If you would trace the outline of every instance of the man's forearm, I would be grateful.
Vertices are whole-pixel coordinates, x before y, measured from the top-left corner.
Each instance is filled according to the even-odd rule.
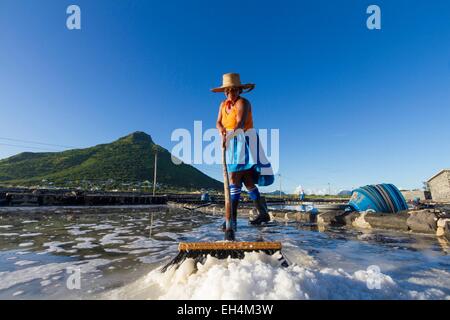
[[[224,127],[221,123],[217,122],[216,124],[216,128],[217,128],[219,132],[223,132],[224,131]]]

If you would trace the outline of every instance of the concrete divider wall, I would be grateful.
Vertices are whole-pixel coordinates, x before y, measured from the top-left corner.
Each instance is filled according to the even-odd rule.
[[[6,192],[0,192],[0,206],[5,206],[7,202],[6,201]]]
[[[410,215],[409,215],[408,211],[402,211],[394,214],[384,213],[368,213],[365,215],[365,219],[371,228],[382,229],[398,230],[403,231],[408,231],[407,221]]]
[[[448,241],[449,240],[450,242],[450,221],[446,221],[444,225],[443,232],[442,236],[446,237]]]
[[[0,206],[24,207],[37,206],[98,206],[121,205],[140,205],[163,204],[167,204],[167,196],[157,196],[137,194],[78,194],[74,192],[65,194],[55,193],[57,194],[43,194],[39,192],[32,193],[6,193],[3,199],[0,194]]]
[[[309,212],[300,212],[289,210],[270,210],[269,213],[273,221],[286,222],[294,222],[306,224],[315,224],[319,226],[338,226],[354,228],[366,228],[390,230],[406,232],[433,234],[440,237],[445,237],[450,241],[450,212],[434,209],[413,210],[403,211],[393,214],[366,212],[346,212],[345,210],[337,209],[333,210],[321,211],[317,213]],[[212,204],[206,207],[198,208],[197,211],[209,214],[218,215],[223,215],[224,211],[223,205],[217,204]],[[239,210],[239,217],[253,217],[256,213],[252,207],[242,206]],[[196,208],[188,204],[168,202],[169,207],[181,208],[185,207]]]

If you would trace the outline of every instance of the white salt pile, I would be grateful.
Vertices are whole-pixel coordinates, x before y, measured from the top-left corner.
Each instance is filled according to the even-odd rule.
[[[188,259],[177,269],[173,268],[164,273],[154,270],[134,283],[107,293],[103,298],[122,299],[270,299],[445,299],[450,297],[440,290],[431,289],[420,292],[408,289],[399,285],[388,275],[381,273],[375,273],[371,270],[361,270],[350,274],[341,269],[318,268],[312,264],[302,266],[294,264],[286,268],[280,267],[277,255],[271,256],[258,253],[248,253],[243,260],[228,259],[223,261],[208,256],[204,265],[198,264],[196,269],[192,259]]]

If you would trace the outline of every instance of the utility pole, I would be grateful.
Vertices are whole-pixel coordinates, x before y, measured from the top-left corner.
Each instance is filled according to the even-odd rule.
[[[156,149],[155,148],[155,152],[154,167],[154,173],[153,190],[153,196],[155,196],[156,186],[157,167],[157,157],[158,153]]]
[[[281,178],[281,174],[278,174],[279,178],[279,196],[281,199],[282,195],[281,187],[282,183]]]

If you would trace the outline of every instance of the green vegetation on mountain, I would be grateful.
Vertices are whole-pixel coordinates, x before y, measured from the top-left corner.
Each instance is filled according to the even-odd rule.
[[[149,135],[143,132],[135,132],[116,141],[108,144],[103,144],[84,149],[74,149],[61,152],[39,153],[24,152],[0,161],[0,184],[31,186],[39,184],[43,181],[49,181],[58,186],[74,186],[84,181],[94,182],[109,181],[128,183],[148,181],[153,181],[154,163],[154,154],[158,151],[157,180],[160,185],[176,188],[199,189],[197,188],[222,189],[222,184],[218,181],[213,179],[190,165],[185,164],[175,165],[172,161],[170,152],[154,143]]]

